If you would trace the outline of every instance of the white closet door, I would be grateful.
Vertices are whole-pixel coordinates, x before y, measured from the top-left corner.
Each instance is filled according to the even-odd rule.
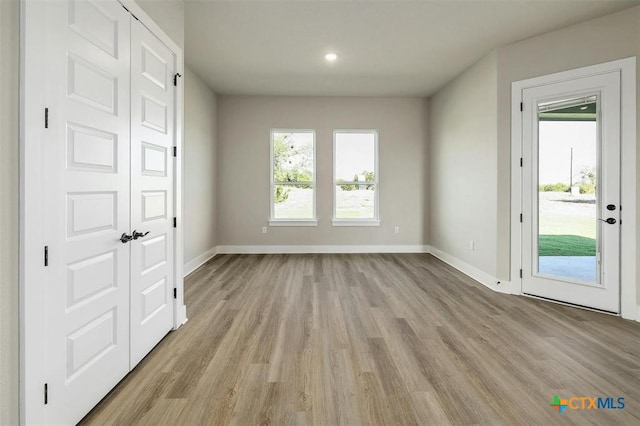
[[[174,255],[173,200],[174,163],[173,150],[175,138],[175,92],[173,82],[175,59],[173,53],[137,20],[132,20],[131,48],[131,175],[131,228],[144,235],[132,241],[131,249],[131,369],[173,328],[173,259]]]
[[[48,127],[44,134],[43,178],[45,210],[42,214],[48,253],[47,279],[43,285],[45,312],[46,381],[48,392],[45,409],[46,423],[51,424],[75,424],[129,372],[129,281],[130,245],[119,241],[120,234],[130,231],[129,167],[130,155],[129,117],[130,16],[116,0],[91,1],[65,0],[41,3],[46,10],[46,40],[42,40],[42,55],[46,55],[46,68],[42,72],[48,116]]]

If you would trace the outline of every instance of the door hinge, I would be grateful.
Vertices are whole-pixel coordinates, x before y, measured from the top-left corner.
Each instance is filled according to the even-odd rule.
[[[48,385],[46,382],[44,385],[44,404],[47,405],[48,403]]]
[[[174,86],[177,86],[177,79],[180,77],[182,77],[182,75],[178,73],[177,73],[175,74],[174,75]]]
[[[519,271],[520,278],[523,278],[523,271],[521,268]]]
[[[520,105],[520,111],[523,111],[523,102],[521,102]]]
[[[49,260],[49,251],[48,246],[45,246],[44,249],[44,265],[45,267],[48,266]]]
[[[174,299],[177,299],[177,288],[175,288],[174,287],[173,292]]]
[[[521,212],[520,217],[520,223],[524,222],[523,221],[523,215]]]
[[[177,217],[174,217],[173,220],[173,227],[176,228],[177,228]]]
[[[521,156],[520,161],[520,167],[523,167],[523,159]]]
[[[49,109],[47,108],[45,108],[45,128],[48,128],[49,126]]]
[[[173,156],[176,157],[177,157],[177,146],[174,146],[173,149]]]

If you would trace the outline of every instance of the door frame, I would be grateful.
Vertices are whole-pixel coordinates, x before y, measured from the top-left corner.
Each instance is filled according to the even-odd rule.
[[[620,314],[623,318],[634,320],[640,318],[639,308],[636,299],[637,295],[636,236],[637,225],[636,220],[636,66],[635,56],[623,59],[514,82],[512,83],[511,98],[511,212],[510,216],[511,232],[511,277],[513,294],[523,295],[521,274],[522,266],[522,225],[520,218],[522,212],[522,195],[523,185],[521,161],[523,153],[523,113],[521,109],[522,93],[525,89],[613,72],[620,72],[621,92],[621,166],[620,170],[621,182],[621,206],[620,217],[625,229],[621,229],[620,248]]]
[[[42,222],[44,191],[41,183],[44,178],[40,166],[44,160],[41,147],[45,140],[43,84],[40,74],[44,68],[44,56],[36,49],[45,35],[42,28],[29,23],[34,19],[45,19],[43,10],[33,0],[20,0],[20,212],[19,277],[20,345],[19,349],[20,381],[19,395],[21,424],[44,424],[46,418],[43,400],[44,384],[46,380],[45,361],[45,304],[40,283],[45,282],[45,271],[43,263],[44,231]],[[174,331],[187,321],[183,287],[183,205],[182,201],[183,137],[184,83],[180,79],[176,89],[175,108],[175,144],[177,152],[174,170],[174,210],[177,220],[174,235],[175,246],[173,262],[177,293],[173,303]],[[176,72],[184,76],[184,65],[182,49],[132,0],[117,0],[171,50],[174,55]]]

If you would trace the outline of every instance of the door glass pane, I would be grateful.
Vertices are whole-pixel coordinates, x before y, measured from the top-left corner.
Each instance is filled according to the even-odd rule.
[[[598,95],[580,97],[538,103],[538,269],[538,274],[566,280],[596,284],[600,282],[599,264],[598,223],[596,216],[598,209],[598,174],[599,132],[597,119]]]

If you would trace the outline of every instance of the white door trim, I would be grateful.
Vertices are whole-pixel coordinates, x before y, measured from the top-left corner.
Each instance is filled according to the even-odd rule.
[[[520,221],[522,210],[522,176],[520,164],[522,156],[523,125],[520,107],[522,100],[522,91],[528,88],[566,81],[578,78],[619,71],[621,75],[621,204],[623,208],[620,213],[624,228],[621,234],[621,267],[620,271],[621,317],[628,319],[637,320],[640,311],[636,301],[637,293],[636,238],[637,225],[636,220],[636,57],[623,59],[520,81],[512,83],[512,105],[511,114],[512,118],[511,171],[511,280],[514,284],[513,291],[517,294],[522,294],[522,280],[520,276],[522,261],[522,227]]]
[[[44,90],[40,76],[45,68],[44,57],[38,47],[45,36],[43,29],[27,23],[34,17],[44,21],[45,8],[39,7],[38,1],[20,0],[20,219],[19,274],[20,302],[20,387],[19,392],[21,424],[43,424],[45,419],[45,407],[43,403],[45,376],[44,324],[46,320],[43,293],[39,290],[44,280],[43,250],[45,245],[41,216],[46,213],[43,207],[44,191],[40,183],[44,178],[41,165],[44,160],[41,147],[44,137]],[[179,79],[176,90],[175,139],[178,155],[175,166],[174,210],[177,217],[175,233],[174,269],[177,297],[174,301],[174,330],[187,321],[183,295],[182,167],[183,116],[184,96],[183,81]],[[184,75],[182,49],[132,0],[118,0],[162,41],[175,55],[177,73]]]

